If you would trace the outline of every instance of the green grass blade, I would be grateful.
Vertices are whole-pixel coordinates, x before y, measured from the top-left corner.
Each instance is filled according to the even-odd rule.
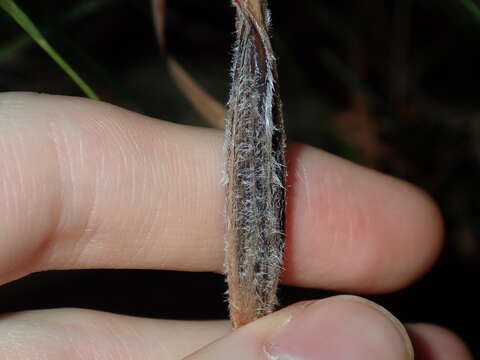
[[[324,50],[321,56],[321,59],[323,63],[337,79],[345,85],[347,89],[356,91],[363,95],[367,101],[371,104],[378,104],[382,102],[382,99],[371,91],[365,83],[360,79],[356,73],[339,59],[336,55],[328,50]]]
[[[108,6],[113,6],[113,0],[83,0],[80,4],[61,16],[60,17],[60,21],[57,20],[52,26],[52,22],[50,22],[46,25],[37,25],[37,27],[45,36],[49,36],[50,33],[57,33],[62,27],[99,11]],[[6,43],[0,44],[0,64],[4,62],[12,59],[19,55],[23,51],[35,45],[34,39],[26,34],[22,33],[15,38]],[[118,4],[118,0],[117,0],[116,4]]]
[[[82,90],[89,98],[98,100],[99,98],[95,93],[77,73],[73,69],[51,46],[33,23],[23,11],[17,6],[13,0],[0,0],[0,7],[8,13],[33,39],[64,71]]]
[[[480,7],[472,0],[461,0],[461,2],[465,9],[470,12],[473,17],[474,17],[476,21],[480,23]]]
[[[23,33],[16,38],[8,43],[0,44],[0,64],[13,58],[25,49],[34,44],[33,39],[26,34]]]

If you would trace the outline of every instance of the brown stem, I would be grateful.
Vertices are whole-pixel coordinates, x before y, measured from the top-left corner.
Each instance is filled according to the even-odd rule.
[[[225,143],[226,165],[225,172],[226,194],[226,259],[225,264],[229,289],[229,302],[231,319],[235,329],[273,311],[277,303],[277,289],[283,263],[285,202],[285,137],[277,77],[276,63],[269,37],[268,31],[266,2],[259,0],[233,0],[237,13],[237,41],[234,53],[232,73],[232,85],[225,125]]]

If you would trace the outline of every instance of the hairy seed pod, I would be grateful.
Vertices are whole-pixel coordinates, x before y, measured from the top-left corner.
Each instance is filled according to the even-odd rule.
[[[230,314],[234,329],[241,326],[273,311],[277,303],[277,289],[282,269],[285,238],[285,180],[286,176],[285,155],[286,141],[277,78],[276,60],[273,53],[269,33],[270,14],[265,0],[232,0],[236,10],[236,30],[237,40],[235,45],[231,76],[232,83],[225,125],[225,150],[226,164],[224,178],[226,189],[226,259],[225,264],[228,286]]]

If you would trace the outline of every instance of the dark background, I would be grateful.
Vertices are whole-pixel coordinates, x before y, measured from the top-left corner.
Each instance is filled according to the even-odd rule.
[[[468,0],[351,0],[335,1],[306,0],[302,1],[272,1],[274,43],[280,63],[280,76],[289,138],[305,142],[415,183],[430,193],[441,206],[446,221],[446,246],[438,265],[423,280],[398,293],[371,298],[385,306],[403,321],[434,322],[451,328],[460,334],[479,355],[477,307],[480,297],[476,292],[480,267],[480,195],[477,189],[480,169],[480,104],[479,100],[480,14],[467,9]],[[17,2],[40,27],[51,43],[82,75],[102,99],[165,120],[204,126],[202,121],[171,82],[159,53],[153,31],[148,0],[98,0],[44,1],[23,0]],[[75,306],[150,317],[205,319],[226,317],[223,277],[215,275],[151,271],[89,270],[35,274],[0,288],[0,312],[28,309]],[[204,87],[224,102],[228,89],[228,70],[232,39],[234,13],[227,0],[194,1],[176,0],[168,3],[168,40],[170,50]],[[0,13],[0,91],[23,90],[82,96],[80,92],[52,60],[27,38],[13,21]],[[282,304],[330,295],[323,291],[282,287]]]

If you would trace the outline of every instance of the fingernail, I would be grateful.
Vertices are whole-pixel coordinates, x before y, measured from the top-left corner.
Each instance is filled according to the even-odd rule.
[[[347,359],[363,360],[390,359],[409,360],[413,358],[410,342],[401,324],[386,311],[377,306],[360,299],[346,297],[317,302],[299,311],[294,311],[289,321],[272,333],[265,346],[265,351],[268,360],[286,360]]]

